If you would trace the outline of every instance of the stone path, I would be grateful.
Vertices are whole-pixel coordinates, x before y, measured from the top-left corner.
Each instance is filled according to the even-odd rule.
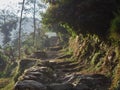
[[[47,52],[49,59],[47,59],[38,63],[34,66],[24,71],[24,73],[19,77],[19,81],[15,84],[14,90],[108,90],[108,86],[110,83],[109,79],[103,75],[99,74],[84,75],[76,73],[77,72],[79,72],[83,66],[83,65],[76,61],[71,61],[67,60],[68,56],[63,55],[63,59],[62,57],[57,54],[60,54],[56,50],[52,49],[51,51]],[[66,61],[65,59],[66,57]],[[57,58],[58,57],[60,58]]]

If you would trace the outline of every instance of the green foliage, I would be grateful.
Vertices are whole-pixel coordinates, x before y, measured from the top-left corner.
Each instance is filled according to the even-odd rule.
[[[12,77],[16,74],[16,70],[17,64],[18,63],[14,62],[12,63],[11,63],[7,65],[5,70],[4,73],[4,77]]]
[[[49,29],[54,30],[56,32],[65,33],[63,34],[67,33],[68,35],[68,30],[67,32],[66,28],[65,28],[60,25],[67,22],[64,20],[70,20],[68,17],[72,15],[71,13],[69,12],[67,12],[63,10],[65,5],[64,6],[65,2],[64,0],[59,1],[61,2],[54,4],[56,5],[49,5],[51,6],[47,9],[46,14],[45,12],[42,16],[42,23],[46,25]],[[68,15],[68,13],[71,14],[71,15]],[[67,8],[69,8],[68,6]]]
[[[99,61],[99,57],[101,53],[100,51],[96,53],[95,53],[91,61],[92,66],[93,65],[96,65]]]
[[[0,90],[13,90],[14,85],[15,83],[12,78],[8,78],[8,80],[6,84],[3,88],[0,88]]]
[[[8,60],[8,62],[14,61],[16,56],[16,51],[14,47],[8,44],[6,45],[5,45],[3,49],[5,58],[5,60]]]
[[[114,90],[120,90],[120,80],[118,80],[117,84],[114,88]]]
[[[71,28],[67,23],[62,25],[65,29],[66,27],[66,29],[71,36],[75,38],[77,35],[75,31],[74,32],[73,28]]]
[[[69,48],[65,48],[64,51],[65,53],[63,54],[68,55],[73,55],[73,50],[71,48],[67,49]]]
[[[1,69],[0,73],[0,77],[4,77],[5,75],[5,71],[6,67],[9,62],[8,57],[1,52],[0,53],[0,69],[1,67],[0,71]]]
[[[116,13],[116,9],[119,5],[117,2],[117,5],[115,0],[104,1],[98,0],[79,0],[60,0],[59,2],[55,2],[55,4],[50,4],[49,8],[47,9],[46,13],[43,14],[42,21],[44,25],[45,23],[48,27],[52,27],[56,24],[60,25],[62,23],[69,33],[73,36],[75,36],[75,34],[85,33],[96,34],[100,36],[101,38],[106,37],[108,36],[110,21],[114,18],[113,14],[114,10]],[[63,24],[67,24],[68,25],[65,25]]]
[[[112,20],[110,30],[110,38],[115,40],[116,41],[120,41],[120,13],[118,14],[117,14],[115,18]]]
[[[117,65],[115,70],[113,76],[112,84],[110,90],[119,90],[120,88],[120,61]]]
[[[9,63],[9,60],[8,62],[9,58],[8,60],[4,60],[5,62],[5,66],[4,64],[5,67],[3,71],[4,72],[0,72],[0,79],[1,77],[0,82],[0,90],[13,90],[13,87],[15,83],[14,84],[14,79],[13,79],[17,72],[16,71],[17,64],[15,63]],[[5,59],[5,55],[2,55],[0,54],[3,58],[2,57],[1,62],[4,57]]]
[[[7,56],[1,52],[0,53],[0,60],[2,60],[6,62],[10,62],[8,60],[8,56]]]
[[[17,23],[18,19],[16,14],[12,11],[5,9],[4,10],[0,10],[0,32],[3,33],[4,37],[3,39],[3,43],[4,45],[10,42],[11,38],[10,35],[11,37],[11,32],[12,30],[17,28]]]
[[[7,84],[9,84],[9,79],[8,78],[0,78],[0,88],[2,88],[5,87]],[[0,89],[1,90],[1,89]],[[3,89],[2,89],[3,90]]]

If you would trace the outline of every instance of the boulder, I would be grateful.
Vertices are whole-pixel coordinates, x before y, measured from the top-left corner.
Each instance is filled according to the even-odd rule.
[[[45,84],[50,83],[51,83],[54,78],[54,75],[52,69],[51,69],[47,67],[42,67],[34,66],[34,67],[27,69],[22,76],[19,77],[19,80],[32,80],[42,83],[47,83]]]
[[[108,78],[103,75],[99,74],[94,74],[92,75],[82,75],[79,77],[79,81],[77,85],[76,85],[74,89],[77,90],[107,90],[108,86],[110,83],[108,79]]]
[[[24,81],[20,81],[16,83],[14,90],[47,90],[46,86],[45,86],[42,84],[33,80],[22,80]]]
[[[80,83],[75,87],[75,90],[91,90],[86,84]]]
[[[69,83],[52,83],[54,84],[50,84],[48,87],[47,85],[48,89],[49,90],[73,90],[73,85]]]

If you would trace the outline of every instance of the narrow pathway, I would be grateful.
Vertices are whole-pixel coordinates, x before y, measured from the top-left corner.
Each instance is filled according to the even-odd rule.
[[[83,65],[76,61],[74,61],[68,60],[68,56],[67,56],[60,54],[60,51],[52,47],[50,51],[47,51],[48,58],[43,60],[43,61],[38,63],[34,66],[24,71],[24,73],[19,77],[19,81],[16,84],[14,90],[107,90],[108,86],[110,82],[109,82],[108,78],[103,75],[99,74],[95,74],[87,75],[78,74],[75,72],[79,72],[83,67]]]

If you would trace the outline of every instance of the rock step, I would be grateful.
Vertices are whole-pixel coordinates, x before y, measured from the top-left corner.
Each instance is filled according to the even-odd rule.
[[[66,55],[63,55],[59,57],[55,58],[58,59],[63,59],[72,57],[72,55],[70,54]]]
[[[49,50],[52,51],[58,51],[62,49],[62,47],[60,46],[56,46],[52,47],[49,47]]]
[[[47,53],[43,51],[37,51],[35,52],[29,56],[28,57],[28,58],[41,59],[47,59]]]
[[[56,73],[57,71],[59,72],[62,71],[60,72],[70,73],[71,71],[71,73],[75,72],[79,72],[83,67],[84,66],[74,66],[74,69],[73,67],[69,68],[62,68],[56,69]]]
[[[51,65],[50,66],[56,71],[58,71],[61,72],[59,71],[64,72],[76,72],[80,71],[83,67],[79,62],[73,61],[64,61],[60,62],[50,62]]]
[[[51,66],[55,65],[56,66],[65,65],[72,64],[74,62],[72,61],[65,61],[61,60],[61,62],[59,58],[59,61],[55,59],[56,60],[51,60],[41,61],[40,59],[40,63],[37,64],[37,66]]]
[[[57,60],[54,62],[49,61],[50,64],[55,65],[66,65],[74,63],[76,61],[65,61],[57,62]]]
[[[13,90],[47,90],[46,86],[43,85],[43,84],[33,80],[25,80],[17,82]]]
[[[53,74],[55,74],[52,70],[52,69],[48,67],[43,67],[35,66],[33,67],[32,67],[26,70],[25,71],[23,75],[19,77],[19,80],[32,80],[43,83],[43,84],[46,83],[47,84],[48,83],[52,83],[54,78],[55,78],[57,77]]]
[[[84,75],[80,74],[79,75],[73,74],[72,75],[64,77],[64,81],[68,81],[75,80],[75,77],[78,81],[75,86],[73,83],[69,82],[54,83],[44,84],[40,82],[32,80],[26,80],[18,81],[15,86],[14,89],[15,90],[108,90],[108,87],[110,83],[109,78],[106,77],[106,76],[99,74]]]
[[[63,65],[65,64],[58,65],[56,65],[53,67],[57,69],[68,68],[74,68],[80,64],[78,63],[72,63],[68,64]]]
[[[33,67],[30,68],[26,70],[23,74],[19,79],[20,81],[17,82],[15,86],[14,90],[108,90],[108,84],[110,84],[109,79],[105,76],[100,74],[86,75],[77,73],[75,72],[79,72],[84,67],[85,69],[85,66],[79,62],[73,61],[66,61],[65,59],[61,59],[63,58],[70,57],[68,56],[62,56],[58,58],[60,59],[47,60],[42,60],[38,61],[38,59],[35,59],[38,64]],[[53,59],[52,53],[54,55],[58,54],[56,52],[56,50],[54,53],[55,48],[52,50],[54,51],[50,53]]]

